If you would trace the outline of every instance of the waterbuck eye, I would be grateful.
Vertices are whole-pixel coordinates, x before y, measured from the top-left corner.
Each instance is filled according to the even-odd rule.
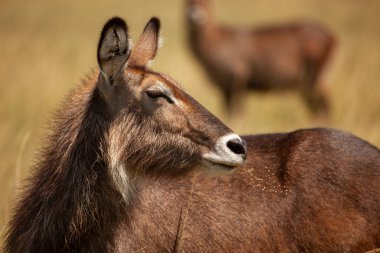
[[[161,90],[155,89],[151,89],[153,90],[147,90],[146,93],[150,99],[156,100],[160,98],[164,98],[170,103],[174,103],[174,101],[167,95]]]
[[[153,99],[157,99],[162,97],[166,97],[164,93],[160,90],[156,90],[157,89],[153,90],[147,90],[146,93],[147,94],[149,98]]]

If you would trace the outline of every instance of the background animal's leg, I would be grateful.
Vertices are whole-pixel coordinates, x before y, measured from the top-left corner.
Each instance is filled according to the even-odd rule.
[[[232,80],[231,85],[224,89],[224,95],[226,103],[225,102],[226,110],[230,118],[236,118],[244,113],[244,91],[246,90],[246,86],[244,82],[234,79],[236,80]]]
[[[306,73],[306,85],[303,91],[303,95],[310,110],[312,114],[318,118],[323,119],[328,119],[330,112],[330,105],[329,90],[324,80],[324,73],[323,68],[317,68],[314,66],[308,66]]]
[[[238,95],[236,91],[230,88],[224,90],[225,104],[225,111],[226,111],[228,115],[226,116],[231,117],[233,117],[235,112],[239,111],[241,101],[240,100],[240,95]]]
[[[336,43],[334,38],[329,38],[326,42],[319,57],[315,57],[309,61],[306,65],[306,77],[308,85],[306,91],[305,97],[310,108],[313,114],[322,119],[327,119],[330,113],[330,92],[328,87],[326,84],[327,72],[329,72],[331,62],[335,51]]]
[[[327,119],[329,117],[330,111],[330,105],[329,92],[324,82],[314,82],[310,84],[309,88],[306,92],[305,97],[307,101],[309,107],[314,116],[316,116],[319,118]]]

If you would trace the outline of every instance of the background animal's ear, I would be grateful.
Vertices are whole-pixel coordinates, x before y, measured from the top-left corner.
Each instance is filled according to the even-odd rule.
[[[108,83],[112,83],[113,78],[116,73],[124,66],[127,61],[130,47],[129,43],[128,34],[128,29],[127,25],[123,19],[116,17],[109,20],[104,26],[101,35],[98,46],[97,57],[99,66],[101,71]]]
[[[157,52],[159,41],[160,22],[158,18],[154,17],[150,19],[150,20],[145,27],[143,32],[139,40],[132,50],[128,63],[128,65],[133,66],[145,67],[155,56]]]

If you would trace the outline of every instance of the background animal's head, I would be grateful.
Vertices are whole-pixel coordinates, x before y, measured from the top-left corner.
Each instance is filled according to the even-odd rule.
[[[206,23],[208,19],[209,19],[212,12],[211,9],[211,0],[187,0],[187,5],[186,9],[187,13],[186,14],[188,19],[191,23],[195,25],[200,26]]]
[[[148,64],[156,55],[159,43],[160,21],[156,18],[152,18],[147,24],[140,38],[133,48],[128,37],[128,29],[126,24],[121,18],[114,18],[105,23],[98,46],[98,61],[101,73],[98,80],[97,90],[106,107],[103,111],[111,121],[107,138],[107,150],[110,166],[118,169],[122,168],[131,173],[161,173],[165,170],[169,173],[180,173],[186,168],[192,168],[198,165],[202,164],[209,168],[231,168],[243,163],[246,152],[246,146],[245,142],[185,92],[169,77],[150,70]]]

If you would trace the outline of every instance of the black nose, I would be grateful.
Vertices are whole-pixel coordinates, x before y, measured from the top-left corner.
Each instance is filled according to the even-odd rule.
[[[244,140],[238,139],[232,139],[227,142],[227,147],[234,153],[238,155],[241,155],[244,159],[246,158],[247,146],[246,142]]]

